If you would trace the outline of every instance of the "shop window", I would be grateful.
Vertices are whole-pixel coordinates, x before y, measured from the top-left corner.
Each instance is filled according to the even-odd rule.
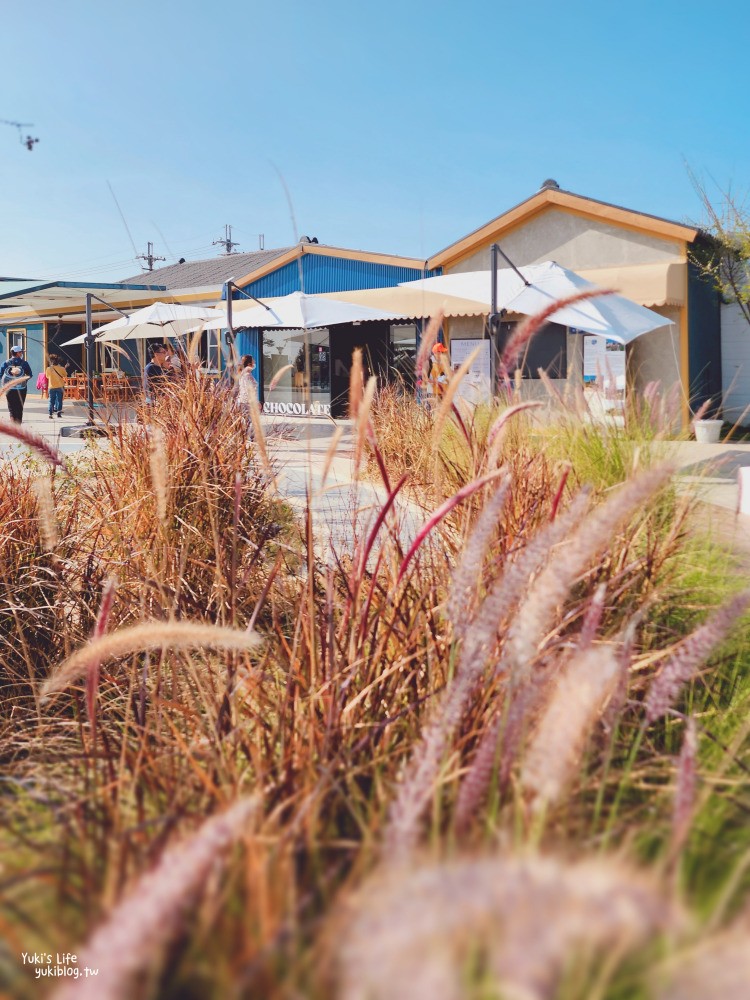
[[[7,332],[7,352],[9,356],[12,347],[22,347],[25,353],[26,350],[26,328],[9,328]]]
[[[552,323],[546,325],[527,343],[517,364],[526,379],[538,379],[540,367],[551,379],[565,379],[567,375],[567,328],[558,324]],[[501,327],[505,343],[516,327],[517,323],[502,323]]]
[[[414,385],[418,330],[416,324],[395,324],[390,326],[390,365],[392,377],[409,389],[413,389]]]
[[[262,330],[264,395],[267,410],[270,404],[303,404],[307,406],[330,403],[330,375],[331,363],[329,330],[325,328],[312,330]]]

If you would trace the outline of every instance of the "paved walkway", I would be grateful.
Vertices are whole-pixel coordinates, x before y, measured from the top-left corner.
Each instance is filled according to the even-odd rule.
[[[279,490],[292,506],[303,512],[310,495],[318,553],[322,556],[351,549],[352,538],[363,536],[387,496],[382,486],[366,482],[355,483],[351,449],[351,427],[348,421],[332,421],[328,418],[290,419],[263,417],[270,449],[279,470]],[[750,466],[750,444],[728,444],[706,445],[693,442],[676,442],[669,448],[680,470],[678,482],[681,488],[695,491],[704,505],[698,520],[719,540],[737,553],[739,562],[750,570],[750,515],[737,514],[738,500],[737,470],[742,466]],[[30,394],[25,408],[24,426],[47,439],[66,455],[87,447],[86,440],[61,436],[62,427],[85,424],[86,410],[83,404],[66,402],[62,419],[48,419],[46,401]],[[412,538],[426,516],[415,504],[402,500],[396,506],[389,530],[398,530],[403,545]],[[322,477],[334,430],[342,427],[343,435],[323,482]],[[22,447],[0,435],[0,459],[23,451]]]

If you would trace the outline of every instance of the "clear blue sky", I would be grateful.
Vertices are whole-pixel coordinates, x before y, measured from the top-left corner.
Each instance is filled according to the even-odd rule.
[[[4,5],[1,118],[34,122],[35,150],[27,153],[13,128],[0,127],[0,275],[27,277],[69,276],[109,281],[137,273],[133,249],[107,185],[110,181],[140,253],[149,239],[167,260],[211,256],[227,222],[244,251],[255,249],[263,232],[266,248],[291,244],[296,233],[277,168],[293,200],[297,231],[329,244],[426,257],[530,195],[550,176],[567,189],[677,220],[698,220],[701,210],[684,165],[742,196],[748,187],[747,68],[742,49],[750,27],[750,7],[741,1],[653,0],[627,3],[494,2],[287,0],[283,3],[192,0],[27,2]]]

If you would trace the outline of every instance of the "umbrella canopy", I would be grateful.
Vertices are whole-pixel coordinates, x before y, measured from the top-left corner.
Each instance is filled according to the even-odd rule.
[[[254,304],[250,305],[232,301],[232,325],[236,328],[246,327],[262,329],[274,328],[305,329],[330,326],[337,324],[378,320],[405,319],[402,314],[395,316],[392,312],[348,302],[343,302],[322,296],[295,292],[288,295],[265,300],[263,305]],[[204,329],[220,329],[228,326],[226,309],[212,311],[210,320],[202,325]]]
[[[426,318],[434,316],[441,310],[446,317],[481,316],[487,315],[489,308],[485,302],[451,295],[438,291],[429,291],[424,288],[414,288],[411,283],[401,286],[340,292],[325,293],[323,297],[380,309],[392,312],[392,317]]]
[[[158,338],[182,335],[196,328],[198,324],[214,315],[214,310],[198,306],[156,302],[101,327],[95,331],[97,341],[104,342]]]
[[[551,261],[518,268],[528,284],[512,269],[499,269],[497,276],[497,309],[533,316],[556,300],[598,287],[574,272]],[[550,321],[587,333],[604,336],[627,345],[638,336],[669,324],[670,320],[616,293],[562,308],[550,317]],[[404,287],[417,288],[475,299],[489,304],[491,300],[492,271],[471,271],[454,273],[406,283]]]

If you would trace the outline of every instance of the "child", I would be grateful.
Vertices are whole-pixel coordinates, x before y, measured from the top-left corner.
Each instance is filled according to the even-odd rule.
[[[59,356],[51,353],[48,358],[48,366],[44,372],[47,379],[49,388],[49,419],[53,419],[55,413],[61,419],[64,392],[67,376],[67,370],[62,364]]]
[[[37,378],[36,387],[41,393],[41,398],[45,400],[48,396],[49,383],[45,372],[40,372]]]

